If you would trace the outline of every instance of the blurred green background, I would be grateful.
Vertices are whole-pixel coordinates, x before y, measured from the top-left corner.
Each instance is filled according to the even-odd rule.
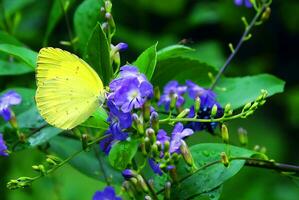
[[[242,47],[236,59],[234,59],[226,73],[230,76],[236,76],[251,75],[265,72],[270,73],[286,81],[285,93],[271,97],[267,104],[249,119],[234,121],[229,124],[230,132],[233,138],[237,141],[237,128],[242,127],[248,130],[250,148],[258,145],[265,146],[270,157],[280,162],[299,164],[298,144],[299,140],[299,84],[298,80],[299,13],[299,2],[295,0],[273,1],[271,18],[263,25],[254,29],[253,38]],[[206,62],[220,67],[229,53],[227,45],[230,41],[235,44],[238,40],[244,28],[240,18],[245,15],[249,19],[254,16],[254,11],[243,7],[236,7],[232,0],[118,0],[113,1],[113,15],[117,25],[117,31],[114,43],[125,42],[129,44],[129,50],[121,54],[123,63],[134,60],[143,50],[159,41],[158,49],[173,44],[184,44],[196,49],[195,55]],[[44,178],[33,184],[32,188],[14,191],[7,190],[5,185],[9,179],[24,176],[34,175],[30,167],[44,159],[45,155],[36,150],[27,150],[14,154],[7,158],[0,158],[0,199],[7,200],[25,200],[29,199],[58,200],[74,200],[91,199],[94,191],[102,187],[99,182],[84,175],[69,166],[62,167],[50,177]],[[57,1],[47,0],[1,0],[0,19],[3,24],[4,15],[11,25],[5,30],[32,49],[37,51],[45,45],[46,29],[51,19],[51,8]],[[225,183],[221,199],[244,200],[264,199],[269,200],[299,200],[299,187],[286,177],[272,171],[246,167],[236,176]],[[0,76],[0,90],[13,86],[34,87],[34,73],[15,76]],[[65,49],[70,49],[60,44],[60,41],[69,39],[65,17],[61,18],[49,36],[47,46],[59,47]],[[67,17],[71,27],[74,12],[82,0],[72,0],[67,13]],[[216,139],[202,133],[199,142],[214,141]]]

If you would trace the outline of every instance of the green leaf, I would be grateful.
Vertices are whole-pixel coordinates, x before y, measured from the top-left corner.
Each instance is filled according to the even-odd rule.
[[[112,182],[111,183],[115,184],[119,184],[124,180],[120,172],[115,170],[108,164],[107,156],[103,152],[99,152],[99,148],[96,144],[93,149],[88,152],[83,152],[78,155],[72,159],[69,163],[78,170],[86,175],[96,179],[105,183],[105,178]],[[73,139],[67,138],[60,136],[56,136],[49,141],[50,145],[50,151],[55,152],[60,158],[64,159],[68,157],[83,148],[81,142]]]
[[[88,40],[93,32],[94,28],[97,24],[97,22],[101,21],[100,10],[101,6],[103,5],[103,1],[97,0],[84,0],[80,5],[75,12],[74,17],[74,27],[76,35],[78,38],[78,47],[81,53],[83,54],[87,44]]]
[[[100,24],[98,22],[94,28],[94,29],[90,38],[89,39],[84,55],[84,59],[93,67],[103,81],[104,85],[108,85],[111,80],[113,74],[113,70],[111,65],[110,62],[110,55],[108,43],[106,36],[102,29]]]
[[[0,44],[0,52],[3,52],[16,57],[34,69],[35,69],[36,65],[36,63],[37,53],[27,48],[8,44]]]
[[[47,30],[46,30],[44,43],[46,46],[48,38],[61,18],[62,18],[63,14],[68,11],[68,10],[72,5],[75,1],[76,0],[55,0],[52,6],[49,17],[47,25]]]
[[[187,199],[201,195],[211,191],[220,186],[226,181],[233,176],[239,172],[244,165],[245,161],[243,160],[232,160],[227,168],[222,163],[218,163],[210,166],[196,172],[192,175],[182,181],[176,186],[172,188],[172,196],[178,199]],[[228,152],[228,156],[233,157],[251,157],[257,154],[256,152],[242,148],[229,145],[222,144],[208,143],[198,144],[191,147],[190,150],[195,161],[195,163],[198,168],[212,162],[220,160],[220,156],[221,152]],[[185,163],[181,161],[178,167],[178,174],[183,177],[190,173],[185,169]]]
[[[23,44],[14,37],[7,33],[3,31],[0,31],[0,44],[11,44],[17,46],[23,46]]]
[[[156,66],[157,60],[157,54],[156,50],[158,42],[156,44],[150,47],[143,52],[137,59],[134,63],[134,65],[138,67],[140,72],[144,74],[145,74],[149,81],[151,78],[154,72]]]
[[[28,73],[33,72],[34,72],[34,69],[31,67],[25,64],[16,62],[9,62],[0,60],[0,76],[11,75],[19,75]]]
[[[158,61],[164,60],[175,57],[179,57],[186,53],[190,53],[194,51],[195,50],[191,48],[183,45],[172,45],[167,47],[166,47],[162,49],[157,52],[157,57]]]
[[[79,125],[81,126],[93,128],[96,128],[104,130],[107,130],[109,126],[107,122],[107,120],[108,116],[106,111],[102,107],[98,109],[97,110],[97,111],[93,113],[94,114],[82,124]]]
[[[208,73],[216,74],[217,73],[214,67],[208,65],[208,64],[198,61],[200,60],[190,58],[182,57],[174,57],[163,60],[157,62],[157,66],[154,74],[152,80],[153,85],[161,86],[159,87],[163,88],[165,84],[171,80],[178,80],[181,84],[185,84],[185,80],[196,80],[203,87],[207,87],[212,83],[208,76]]]
[[[135,155],[137,151],[139,142],[138,140],[133,140],[129,141],[121,141],[113,145],[108,157],[110,163],[115,169],[122,170],[126,169],[127,165],[132,162],[131,161]]]
[[[269,96],[273,95],[277,93],[283,92],[284,88],[285,82],[279,79],[272,75],[266,74],[261,74],[259,75],[242,77],[234,78],[222,78],[219,82],[215,89],[218,98],[217,98],[221,105],[226,105],[224,104],[230,103],[234,109],[238,108],[256,99],[260,94],[261,89],[268,90]]]
[[[28,138],[28,141],[31,147],[35,147],[44,143],[48,141],[52,138],[57,135],[63,131],[64,130],[53,127],[49,126],[49,127],[42,128],[41,130],[37,132],[32,136]]]

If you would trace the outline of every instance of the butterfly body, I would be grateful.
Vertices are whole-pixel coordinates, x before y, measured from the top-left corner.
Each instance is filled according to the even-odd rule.
[[[41,115],[49,124],[62,129],[70,129],[84,122],[96,109],[101,103],[103,101],[104,91],[102,82],[95,71],[84,61],[75,55],[63,50],[55,48],[44,48],[39,51],[36,71],[37,89],[35,97],[38,109]]]

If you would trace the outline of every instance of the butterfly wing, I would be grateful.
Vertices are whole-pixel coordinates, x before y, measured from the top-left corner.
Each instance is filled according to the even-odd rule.
[[[75,55],[63,50],[55,48],[44,48],[39,51],[36,74],[37,84],[36,96],[35,97],[38,109],[41,115],[49,124],[62,129],[70,129],[84,122],[96,109],[100,104],[103,97],[103,86],[102,82],[94,70],[85,62]]]

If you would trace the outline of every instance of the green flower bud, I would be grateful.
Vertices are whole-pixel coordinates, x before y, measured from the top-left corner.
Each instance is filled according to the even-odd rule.
[[[144,200],[152,200],[152,198],[148,195],[147,194],[144,198]]]
[[[228,143],[229,141],[229,135],[227,127],[225,124],[222,124],[221,129],[221,136],[224,143]]]
[[[146,122],[147,121],[150,119],[150,108],[151,104],[150,101],[146,101],[143,106],[143,118]]]
[[[129,181],[124,181],[122,185],[122,189],[125,190],[131,199],[135,199],[135,190],[131,185]]]
[[[146,183],[145,182],[142,176],[141,175],[137,175],[137,177],[136,177],[138,181],[138,183],[144,192],[147,193],[149,192],[149,190]]]
[[[225,165],[223,166],[228,167],[229,163],[229,160],[225,152],[221,152],[220,156],[221,154],[221,162]]]
[[[248,144],[248,140],[247,131],[243,128],[239,128],[238,131],[239,140],[241,144],[241,145],[246,146]]]
[[[151,151],[153,155],[153,157],[159,157],[159,155],[158,146],[155,144],[154,143],[151,147]]]
[[[196,97],[194,103],[194,110],[195,114],[199,112],[201,103],[201,101],[200,97]]]
[[[161,95],[159,87],[155,87],[154,90],[154,97],[156,101],[159,101],[160,99],[160,95]]]
[[[154,129],[150,128],[149,127],[146,131],[146,136],[148,136],[151,142],[151,144],[154,144],[156,141],[156,137]]]
[[[184,159],[184,160],[188,166],[192,166],[194,165],[194,161],[191,153],[186,143],[184,143],[186,142],[182,140],[181,143],[182,143],[180,147],[181,153]]]
[[[269,7],[267,7],[263,13],[261,17],[261,19],[264,23],[266,21],[270,18],[271,12],[271,8]]]
[[[171,184],[169,181],[165,183],[165,185],[164,190],[165,188],[164,193],[164,200],[170,200],[171,194]]]
[[[145,137],[144,140],[145,145],[145,149],[147,153],[151,151],[151,143],[149,137]]]
[[[107,0],[106,2],[105,0],[105,6],[104,4],[106,12],[111,12],[112,8],[112,4],[111,1]]]
[[[170,108],[170,110],[173,110],[176,106],[177,98],[178,98],[177,94],[173,94],[172,96],[171,94]]]
[[[167,139],[164,143],[164,153],[168,152],[170,147],[170,143]]]
[[[216,104],[214,104],[211,111],[211,118],[214,118],[217,114],[217,112],[218,108]]]
[[[242,112],[244,112],[248,110],[251,106],[251,102],[248,103],[243,107]]]
[[[190,109],[187,108],[185,109],[181,112],[179,114],[176,118],[180,119],[183,118],[189,114],[190,110]]]

